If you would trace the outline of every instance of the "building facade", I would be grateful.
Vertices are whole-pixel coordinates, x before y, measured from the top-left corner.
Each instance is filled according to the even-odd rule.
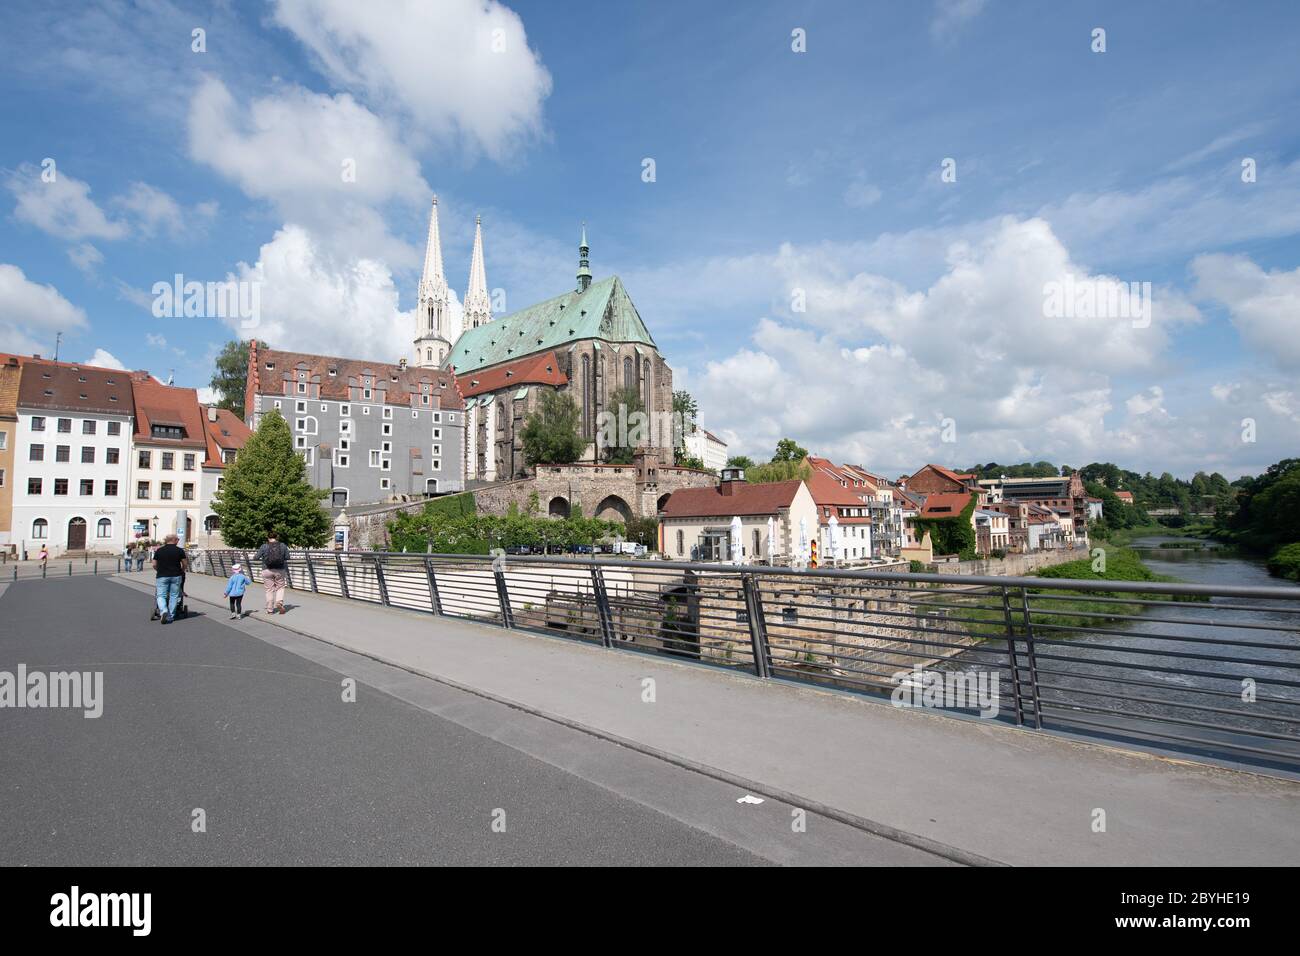
[[[14,473],[5,480],[13,482],[10,540],[18,554],[33,556],[45,545],[53,556],[66,553],[117,553],[126,539],[128,478],[133,412],[133,387],[127,372],[32,360],[23,363],[15,412],[12,458]]]
[[[308,479],[314,486],[331,492],[326,502],[335,507],[464,490],[464,404],[451,374],[434,368],[414,368],[404,362],[390,364],[259,348],[255,341],[251,344],[245,407],[248,425],[255,430],[263,415],[275,409],[287,420],[296,449],[306,461]]]
[[[212,506],[213,500],[222,489],[226,467],[233,463],[239,451],[251,436],[251,430],[233,411],[212,406],[200,406],[206,441],[206,454],[202,469],[200,500],[202,517],[201,538],[207,546],[221,546],[220,521]]]
[[[719,486],[682,489],[671,494],[660,512],[660,549],[668,559],[784,565],[806,560],[819,529],[818,508],[806,484],[800,480],[749,485],[744,479],[742,471],[727,469]],[[732,520],[738,518],[741,524],[739,553],[733,548]]]

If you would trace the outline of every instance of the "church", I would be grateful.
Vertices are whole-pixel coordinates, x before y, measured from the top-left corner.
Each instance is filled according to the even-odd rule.
[[[622,389],[635,388],[646,411],[664,419],[672,413],[672,373],[618,276],[592,280],[585,225],[580,242],[575,285],[571,290],[508,315],[493,317],[486,275],[481,217],[476,228],[462,319],[456,322],[449,309],[450,294],[444,273],[436,196],[432,204],[423,271],[418,288],[413,365],[452,373],[465,404],[464,439],[466,480],[483,482],[504,481],[527,476],[521,437],[527,416],[538,407],[547,388],[570,394],[579,408],[581,433],[588,443],[583,461],[599,462],[598,435],[602,412],[613,412],[613,396]],[[637,468],[670,468],[675,464],[670,440],[648,446]]]

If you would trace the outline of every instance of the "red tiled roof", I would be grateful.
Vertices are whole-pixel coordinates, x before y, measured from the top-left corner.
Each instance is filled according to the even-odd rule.
[[[919,516],[923,518],[934,518],[957,517],[960,513],[970,502],[973,493],[943,493],[931,494],[927,496]]]
[[[73,364],[48,362],[32,358],[20,361],[22,371],[18,402],[20,406],[67,411],[89,411],[126,416],[134,414],[131,378],[127,372]]]
[[[1134,499],[1132,493],[1128,491],[1115,491],[1115,496],[1126,502],[1132,503]]]
[[[569,381],[561,369],[554,351],[547,351],[488,369],[457,376],[456,383],[463,396],[470,397],[514,386],[533,384],[544,384],[560,387]]]
[[[800,479],[779,482],[752,484],[742,482],[732,484],[732,494],[723,494],[720,487],[682,489],[672,493],[662,510],[665,517],[672,518],[707,517],[722,517],[776,514],[780,508],[789,507],[803,483]]]
[[[453,375],[448,371],[271,349],[254,346],[250,347],[250,357],[246,409],[252,409],[251,398],[253,394],[284,395],[283,384],[286,380],[298,381],[297,371],[307,371],[307,383],[319,385],[321,398],[342,401],[351,400],[349,385],[360,387],[362,376],[373,376],[375,392],[382,392],[386,405],[410,406],[411,394],[420,394],[420,385],[426,383],[432,386],[430,394],[437,396],[442,409],[463,409],[463,401]]]
[[[246,424],[233,412],[227,409],[212,408],[218,418],[214,422],[209,416],[210,410],[209,406],[200,406],[200,413],[204,422],[207,451],[207,458],[204,463],[204,467],[224,467],[221,454],[222,450],[240,450],[252,433]]]
[[[207,448],[207,437],[195,389],[164,385],[145,373],[134,373],[132,385],[135,394],[136,410],[134,438],[136,442],[191,447]],[[152,427],[156,425],[179,426],[184,429],[185,438],[161,438],[152,436]]]

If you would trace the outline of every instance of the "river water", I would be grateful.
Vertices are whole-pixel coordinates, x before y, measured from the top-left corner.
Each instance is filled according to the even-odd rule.
[[[1300,686],[1300,618],[1300,601],[1214,597],[1211,601],[1145,608],[1137,620],[1099,626],[1129,632],[1125,635],[1076,634],[1068,637],[1068,645],[1038,645],[1038,666],[1044,713],[1048,723],[1065,727],[1082,719],[1133,732],[1135,736],[1167,734],[1201,741],[1198,752],[1215,752],[1218,744],[1282,751],[1300,759]],[[1151,570],[1186,583],[1213,586],[1290,588],[1300,592],[1300,586],[1269,575],[1263,563],[1222,549],[1215,542],[1168,536],[1153,536],[1137,539],[1131,545]],[[1254,681],[1255,701],[1242,700],[1247,679]],[[1159,635],[1199,638],[1207,644],[1161,639]],[[1079,707],[1112,710],[1121,716],[1080,711]],[[1235,660],[1202,660],[1174,654],[1204,655]],[[979,666],[968,660],[957,660],[957,666],[970,671]],[[1241,647],[1241,641],[1275,647]],[[1094,692],[1122,694],[1121,701]],[[1223,751],[1241,757],[1245,751],[1228,748]],[[1038,635],[1061,640],[1061,632]],[[1161,544],[1197,545],[1201,547],[1165,547]],[[1133,652],[1146,650],[1159,652],[1159,656]]]

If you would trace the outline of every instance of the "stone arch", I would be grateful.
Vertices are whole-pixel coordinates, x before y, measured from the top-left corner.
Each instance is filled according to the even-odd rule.
[[[551,499],[548,508],[548,515],[553,518],[566,518],[570,517],[570,503],[562,496],[556,496]]]
[[[631,509],[623,498],[617,495],[608,495],[598,504],[594,517],[603,520],[628,522],[633,516]]]

